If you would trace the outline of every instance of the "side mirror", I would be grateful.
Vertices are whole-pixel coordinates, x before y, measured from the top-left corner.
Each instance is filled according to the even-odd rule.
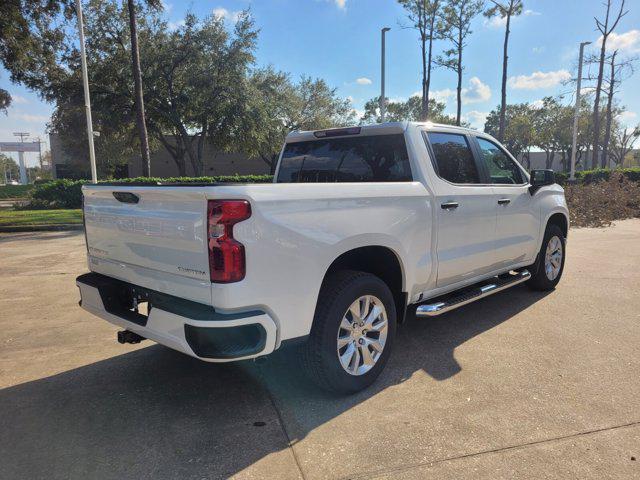
[[[556,183],[554,171],[549,169],[540,169],[531,171],[529,192],[532,196],[539,188]]]

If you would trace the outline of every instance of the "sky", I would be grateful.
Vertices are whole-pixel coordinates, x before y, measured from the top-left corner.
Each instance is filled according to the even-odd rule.
[[[386,37],[386,95],[392,100],[405,100],[420,90],[421,75],[420,46],[416,30],[409,28],[403,9],[393,0],[225,0],[180,2],[176,0],[164,0],[164,14],[172,25],[178,25],[188,10],[202,17],[209,15],[223,16],[231,29],[239,11],[249,7],[260,31],[257,52],[257,66],[271,65],[290,74],[295,79],[303,75],[324,79],[343,97],[350,99],[355,110],[362,113],[365,102],[380,93],[380,28],[391,27]],[[593,16],[603,16],[604,10],[601,0],[524,0],[524,14],[513,21],[510,40],[507,103],[536,102],[546,96],[566,94],[565,102],[571,102],[573,88],[562,83],[576,75],[578,46],[581,41],[592,41],[586,52],[597,52],[600,33],[596,31]],[[464,68],[462,118],[476,128],[482,129],[485,116],[499,104],[502,63],[503,22],[479,17],[474,20],[463,60]],[[33,139],[40,137],[45,143],[43,150],[48,148],[47,123],[54,107],[41,101],[36,94],[10,82],[7,72],[0,68],[0,86],[12,94],[14,103],[6,115],[0,113],[0,141],[14,141],[13,132],[21,131],[30,132]],[[625,56],[640,56],[640,0],[627,0],[628,11],[607,43]],[[627,109],[620,120],[627,126],[640,124],[640,72],[625,80],[617,99]],[[433,71],[432,91],[435,98],[446,102],[449,114],[455,112],[455,93],[456,77],[454,72],[438,68]],[[35,165],[38,154],[27,154],[27,165]],[[435,42],[436,53],[446,47],[446,42]]]

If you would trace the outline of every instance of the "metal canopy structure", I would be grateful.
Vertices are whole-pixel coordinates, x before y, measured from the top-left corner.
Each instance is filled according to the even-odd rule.
[[[25,161],[24,160],[24,152],[41,152],[41,141],[35,141],[31,142],[0,142],[0,152],[19,152],[20,183],[24,185],[28,183]]]

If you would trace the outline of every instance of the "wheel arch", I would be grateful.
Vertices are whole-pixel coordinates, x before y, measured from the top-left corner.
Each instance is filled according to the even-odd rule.
[[[564,212],[558,212],[552,213],[547,220],[545,227],[552,224],[558,226],[562,231],[565,238],[566,239],[568,235],[569,221],[568,217],[566,216]]]
[[[326,271],[322,281],[323,285],[326,280],[332,273],[343,270],[354,270],[366,272],[375,275],[385,282],[393,294],[398,322],[401,323],[404,319],[407,302],[407,294],[405,290],[405,272],[399,255],[392,249],[386,246],[378,245],[370,245],[353,248],[342,253],[330,264]]]

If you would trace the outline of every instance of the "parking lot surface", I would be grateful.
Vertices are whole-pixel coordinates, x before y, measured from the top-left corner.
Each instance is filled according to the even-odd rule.
[[[373,387],[350,398],[326,395],[304,379],[291,352],[277,352],[265,362],[216,365],[203,363],[149,342],[127,347],[116,343],[116,328],[79,309],[75,277],[87,270],[83,232],[20,233],[0,235],[0,479],[161,479],[274,478],[278,479],[435,478],[441,479],[640,478],[640,220],[627,220],[605,229],[580,229],[570,231],[565,274],[556,291],[544,295],[520,286],[433,319],[410,320],[400,328],[395,350],[385,372]]]

